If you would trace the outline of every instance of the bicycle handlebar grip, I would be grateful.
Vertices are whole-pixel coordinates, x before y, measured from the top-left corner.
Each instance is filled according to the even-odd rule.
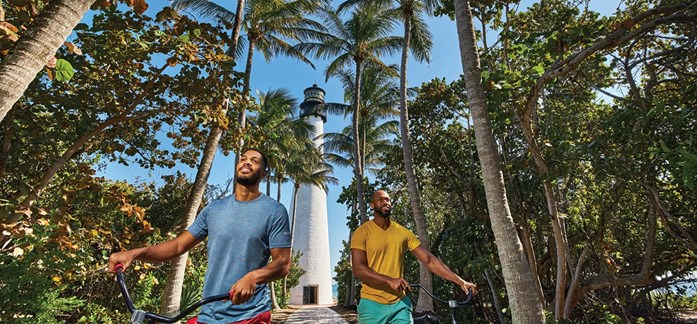
[[[124,264],[119,263],[117,265],[116,263],[116,267],[115,265],[114,271],[123,271],[124,266],[122,265]]]
[[[463,302],[461,303],[465,304],[470,303],[473,298],[474,295],[473,290],[472,288],[468,288],[467,299]]]

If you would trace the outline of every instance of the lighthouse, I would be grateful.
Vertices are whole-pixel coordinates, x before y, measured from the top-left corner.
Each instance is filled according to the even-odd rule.
[[[291,290],[290,304],[298,305],[305,304],[333,304],[328,231],[328,223],[327,200],[326,192],[317,186],[302,184],[298,191],[295,227],[293,242],[293,251],[299,251],[303,253],[299,263],[300,267],[307,272],[299,278],[299,284]],[[323,126],[327,119],[324,109],[324,99],[325,91],[315,85],[304,90],[304,101],[300,104],[301,112],[300,118],[313,127],[314,131],[309,136],[320,150],[324,141],[316,136],[323,134]]]

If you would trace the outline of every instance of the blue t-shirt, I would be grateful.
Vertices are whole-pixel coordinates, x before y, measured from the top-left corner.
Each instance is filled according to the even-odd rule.
[[[203,297],[228,293],[233,284],[251,271],[264,267],[268,262],[271,248],[288,248],[291,244],[291,238],[287,210],[282,204],[262,193],[258,198],[247,202],[237,201],[233,195],[213,202],[204,208],[187,230],[197,239],[208,237],[207,248],[208,266],[204,282]],[[203,306],[197,321],[205,323],[227,323],[251,318],[271,309],[270,293],[267,284],[259,284],[251,299],[244,304],[234,305],[229,301],[214,302]]]

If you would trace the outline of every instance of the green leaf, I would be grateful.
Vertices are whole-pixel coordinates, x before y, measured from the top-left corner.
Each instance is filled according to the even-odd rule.
[[[542,65],[538,65],[534,67],[531,69],[539,75],[542,75],[544,72],[544,67],[540,66]]]
[[[671,151],[670,147],[669,149],[665,142],[661,139],[662,140],[659,140],[660,145],[664,152],[666,153],[670,153]]]
[[[696,154],[689,152],[683,148],[679,148],[678,151],[686,160],[693,164],[697,165],[697,154]]]
[[[190,36],[187,34],[183,34],[183,35],[179,37],[180,42],[186,43],[190,41]]]
[[[694,190],[697,179],[697,165],[690,163],[691,162],[686,162],[683,167],[683,182],[690,190]]]
[[[198,37],[200,37],[201,33],[200,29],[194,29],[193,32],[194,35]]]
[[[83,23],[78,23],[74,29],[75,30],[88,30],[89,28],[89,26],[87,24]]]
[[[59,82],[66,82],[70,80],[72,78],[74,74],[74,70],[71,64],[67,61],[63,59],[58,59],[56,63],[56,73],[55,80]]]
[[[481,76],[482,80],[486,81],[487,80],[488,80],[490,76],[490,72],[485,70],[483,71],[481,71]]]

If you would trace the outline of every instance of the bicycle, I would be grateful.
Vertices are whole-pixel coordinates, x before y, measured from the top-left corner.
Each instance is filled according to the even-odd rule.
[[[427,289],[420,284],[410,284],[410,289],[411,287],[414,292],[413,288],[417,288],[421,289],[425,292],[435,301],[448,305],[451,317],[452,323],[457,324],[457,321],[455,315],[455,309],[459,307],[465,306],[466,304],[470,303],[473,298],[473,292],[471,288],[468,289],[467,299],[463,301],[449,300],[445,300],[435,296],[432,292]],[[430,323],[437,324],[441,323],[439,319],[434,315],[432,314],[423,314],[425,315],[417,316],[413,317],[415,324],[423,324]]]
[[[117,281],[123,297],[126,303],[127,308],[131,314],[131,323],[136,324],[142,323],[147,319],[151,323],[161,322],[164,323],[173,323],[180,320],[200,307],[206,304],[218,301],[231,300],[231,293],[212,296],[204,298],[183,310],[177,315],[173,317],[168,317],[161,315],[136,309],[127,288],[123,274],[123,265],[117,264],[115,268]]]

